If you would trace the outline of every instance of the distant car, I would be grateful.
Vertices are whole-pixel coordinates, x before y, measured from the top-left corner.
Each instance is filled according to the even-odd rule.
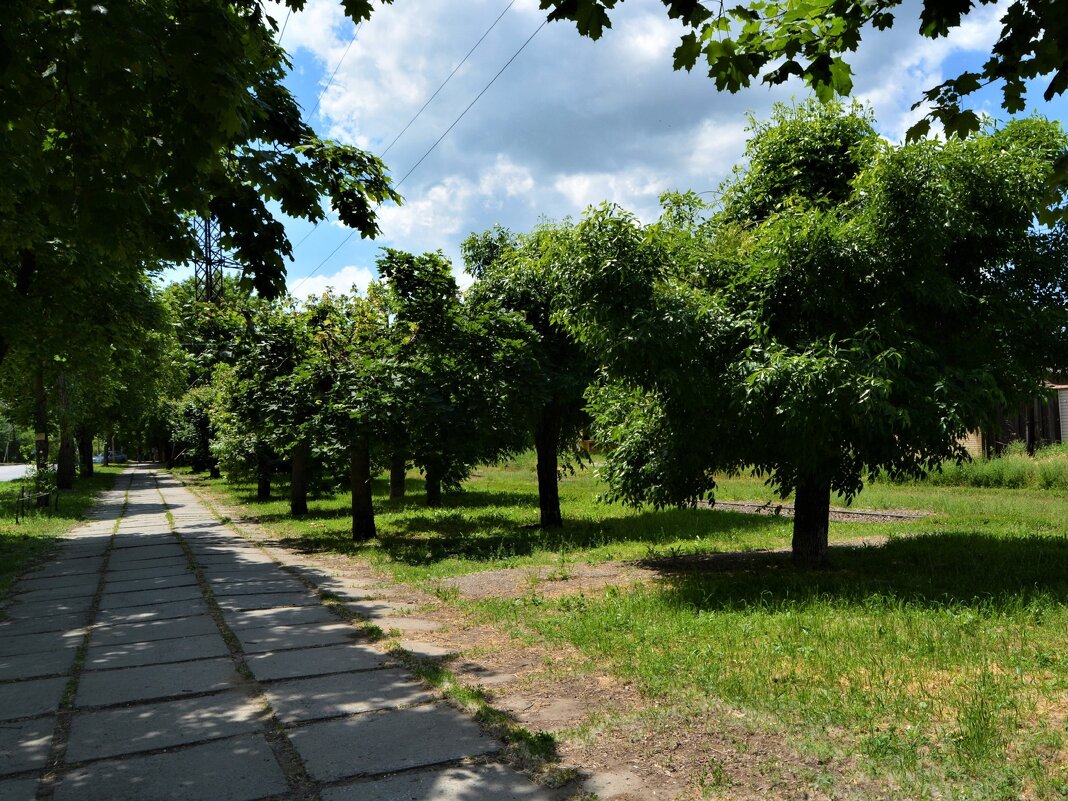
[[[128,461],[128,455],[122,452],[112,452],[109,459],[109,462],[120,463],[124,463]],[[103,454],[98,454],[92,457],[95,464],[103,464],[105,460]]]
[[[104,454],[97,454],[92,457],[93,464],[102,464],[104,461]]]

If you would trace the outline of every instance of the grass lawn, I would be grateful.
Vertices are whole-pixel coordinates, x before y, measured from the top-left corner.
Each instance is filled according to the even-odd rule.
[[[287,520],[285,502],[254,503],[251,487],[217,484],[280,536],[299,540],[299,547],[354,554],[392,572],[397,580],[433,587],[444,578],[487,569],[658,557],[665,568],[659,581],[585,594],[451,602],[474,618],[536,643],[573,645],[588,663],[636,685],[657,710],[690,722],[742,719],[798,756],[805,788],[832,798],[1068,799],[1068,499],[1064,492],[875,484],[856,501],[857,508],[924,510],[933,516],[889,523],[831,523],[833,568],[816,572],[795,571],[785,554],[766,554],[742,563],[705,560],[670,559],[695,553],[781,548],[789,545],[790,523],[785,519],[714,510],[637,511],[597,503],[594,475],[588,470],[562,481],[564,530],[539,532],[532,460],[526,458],[485,469],[440,510],[425,510],[416,479],[405,501],[389,502],[384,481],[376,485],[380,540],[358,546],[348,541],[347,497],[317,500],[303,521]],[[770,492],[756,479],[729,479],[721,484],[720,499],[771,499]],[[706,797],[733,798],[730,758],[697,788]],[[833,544],[881,536],[889,539],[879,547],[835,548]]]
[[[19,490],[17,481],[0,483],[0,600],[5,596],[13,580],[30,562],[43,556],[54,544],[55,539],[68,531],[82,519],[98,494],[111,488],[116,477],[124,468],[95,466],[93,477],[86,479],[77,478],[74,490],[61,492],[58,513],[33,510],[28,517],[16,524],[14,516],[14,503]]]

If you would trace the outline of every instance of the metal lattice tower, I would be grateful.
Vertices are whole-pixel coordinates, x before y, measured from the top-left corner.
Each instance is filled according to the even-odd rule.
[[[232,258],[227,257],[218,244],[217,222],[212,217],[202,217],[193,222],[195,234],[200,251],[200,256],[193,260],[195,289],[195,300],[207,303],[217,303],[223,287],[222,275],[223,268],[239,268]]]

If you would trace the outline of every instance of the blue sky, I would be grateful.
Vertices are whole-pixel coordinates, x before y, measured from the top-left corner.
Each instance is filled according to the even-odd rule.
[[[673,189],[714,190],[743,156],[748,113],[765,118],[772,102],[805,96],[800,83],[772,89],[761,85],[734,95],[719,93],[704,73],[675,73],[670,64],[682,28],[668,20],[660,0],[626,0],[613,15],[613,28],[597,43],[580,37],[570,23],[553,23],[539,28],[544,17],[535,0],[406,0],[382,7],[356,32],[336,0],[309,0],[303,12],[287,17],[287,9],[267,4],[285,30],[280,40],[294,61],[288,84],[319,133],[382,154],[395,180],[403,178],[482,90],[486,92],[400,187],[406,204],[381,209],[382,238],[366,242],[336,224],[289,221],[286,226],[296,249],[287,284],[298,295],[365,285],[375,275],[374,260],[381,245],[419,252],[441,249],[459,266],[459,244],[468,233],[500,223],[519,231],[529,229],[541,219],[580,215],[586,206],[606,200],[617,202],[646,219],[655,219],[660,192]],[[949,39],[932,42],[915,33],[919,4],[910,0],[900,7],[894,30],[870,34],[852,59],[856,97],[873,106],[881,132],[895,142],[922,113],[909,110],[922,91],[961,71],[982,65],[998,32],[1002,6],[980,7]],[[395,145],[390,144],[498,16],[501,20]],[[1041,85],[1030,92],[1031,109],[1068,122],[1068,101],[1042,102]],[[972,106],[1004,119],[997,93],[987,91]],[[491,79],[537,29],[537,34],[488,89]]]

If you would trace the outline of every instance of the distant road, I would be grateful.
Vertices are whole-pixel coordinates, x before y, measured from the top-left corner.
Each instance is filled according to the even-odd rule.
[[[31,465],[7,465],[9,466],[0,465],[0,482],[11,481],[22,477],[31,469]]]

